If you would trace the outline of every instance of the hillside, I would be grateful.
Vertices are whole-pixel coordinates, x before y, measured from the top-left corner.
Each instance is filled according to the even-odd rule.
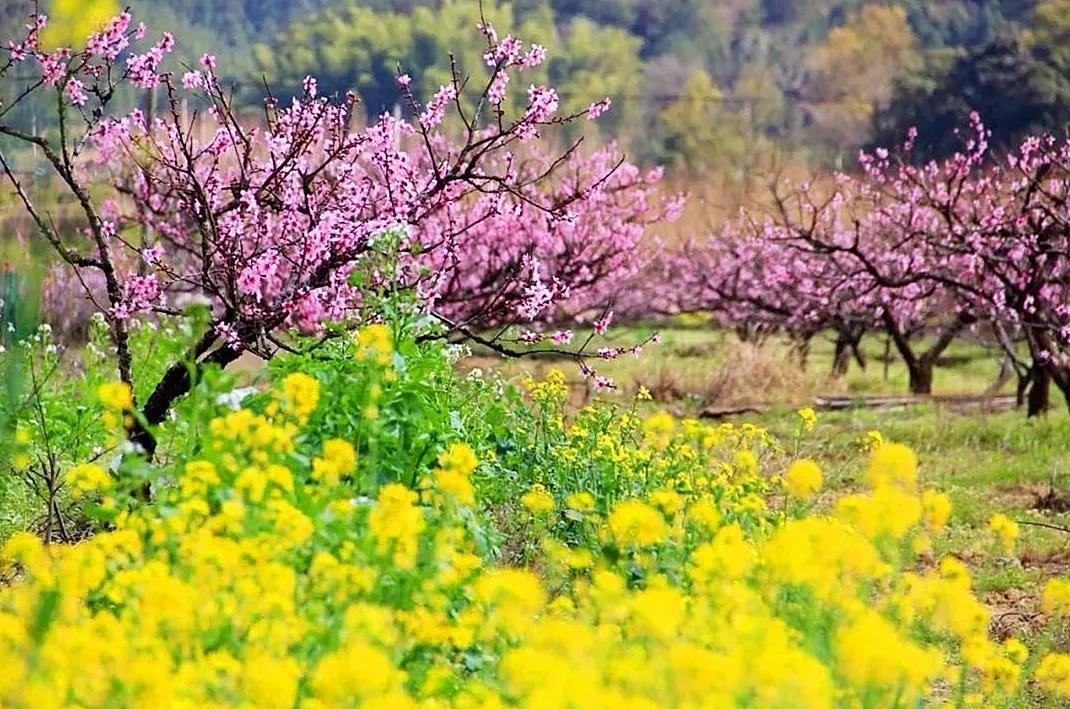
[[[1070,3],[1066,0],[940,0],[866,4],[865,0],[518,0],[511,4],[485,2],[482,10],[502,32],[513,30],[551,50],[544,77],[559,88],[565,108],[580,109],[605,94],[613,97],[615,107],[602,130],[627,144],[632,154],[698,173],[746,174],[784,156],[820,165],[850,164],[859,146],[898,141],[908,126],[919,125],[925,150],[938,154],[954,147],[952,133],[971,109],[981,111],[1000,145],[1037,130],[1060,131],[1070,117],[1070,42]],[[396,108],[399,98],[393,78],[398,65],[413,76],[417,96],[427,96],[448,78],[438,58],[454,53],[461,67],[480,60],[480,37],[472,30],[481,10],[476,0],[424,2],[420,0],[190,0],[131,0],[132,9],[155,27],[170,27],[179,39],[182,56],[192,59],[213,46],[232,85],[254,104],[266,84],[283,96],[309,74],[317,75],[322,92],[357,91],[370,115]],[[22,0],[2,0],[0,15],[7,24],[19,16]]]

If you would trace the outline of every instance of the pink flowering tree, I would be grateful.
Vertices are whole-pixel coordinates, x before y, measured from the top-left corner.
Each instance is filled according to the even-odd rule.
[[[676,281],[682,288],[681,299],[684,309],[713,312],[720,326],[734,329],[745,339],[769,333],[788,334],[795,342],[804,365],[810,340],[821,332],[830,331],[835,334],[835,354],[831,376],[845,374],[852,354],[862,367],[866,364],[859,347],[861,336],[873,325],[865,306],[865,293],[843,278],[839,262],[801,247],[793,240],[792,232],[771,218],[755,219],[744,214],[707,238],[690,242],[683,253]]]
[[[1067,160],[1070,148],[1051,137],[1028,139],[1018,150],[1000,160],[990,155],[988,133],[977,114],[973,114],[960,151],[945,160],[916,164],[910,161],[913,133],[897,153],[882,150],[863,158],[863,165],[880,202],[869,228],[891,235],[898,271],[876,269],[874,257],[858,258],[882,285],[900,291],[915,287],[937,294],[956,320],[975,319],[986,323],[1021,375],[1020,392],[1028,385],[1030,416],[1047,409],[1050,385],[1055,382],[1070,403],[1070,381],[1066,349],[1070,332],[1065,288],[1070,274],[1068,233],[1063,216],[1067,207]],[[1019,338],[1028,353],[1024,362],[1019,355]]]
[[[682,309],[714,312],[722,325],[746,332],[781,332],[793,336],[804,358],[811,338],[826,330],[836,334],[832,376],[843,375],[852,356],[865,367],[859,341],[865,332],[884,332],[907,365],[911,393],[930,394],[935,363],[955,338],[978,321],[976,299],[949,277],[933,247],[946,227],[941,211],[912,202],[905,181],[887,180],[882,172],[889,155],[881,150],[875,156],[863,155],[859,175],[837,174],[823,184],[772,182],[770,211],[764,215],[755,210],[743,214],[706,240],[693,240],[681,253],[674,278]],[[942,180],[956,179],[959,169],[949,164],[939,168]]]
[[[896,348],[908,370],[910,392],[917,394],[931,394],[934,365],[958,335],[977,321],[972,302],[947,281],[933,277],[929,234],[938,234],[942,228],[937,212],[925,211],[883,191],[883,182],[872,171],[873,159],[864,153],[861,157],[862,175],[835,174],[829,196],[817,199],[809,185],[803,184],[788,192],[776,192],[774,200],[781,230],[773,239],[785,239],[791,248],[823,263],[823,298],[812,307],[819,316],[830,304],[836,307],[833,319],[855,324],[861,329],[883,332]],[[925,345],[920,344],[922,336],[929,336]]]
[[[750,254],[762,274],[749,278],[758,285],[748,291],[769,300],[776,288],[789,289],[805,316],[828,324],[850,312],[853,320],[887,333],[909,369],[911,390],[917,394],[931,391],[933,365],[954,339],[968,329],[982,326],[1020,371],[1020,393],[1028,386],[1030,416],[1047,408],[1052,383],[1070,400],[1070,223],[1070,144],[1050,137],[1031,138],[1005,158],[994,158],[988,147],[988,131],[974,114],[960,151],[941,161],[912,162],[913,132],[895,152],[882,149],[861,156],[861,174],[836,176],[833,188],[819,200],[806,184],[777,196],[774,226],[759,233],[760,246]],[[809,300],[807,282],[821,278],[820,297]],[[800,315],[797,308],[780,323],[783,328]],[[800,276],[793,282],[785,280],[784,271]]]
[[[37,40],[47,21],[33,3],[24,37],[5,45],[0,78],[7,78],[16,66],[29,66],[40,76],[22,93],[6,96],[0,111],[0,134],[38,148],[81,209],[84,227],[77,235],[61,233],[1,152],[0,164],[27,213],[108,322],[119,378],[132,385],[129,327],[133,318],[157,315],[182,316],[191,302],[207,305],[212,319],[183,361],[176,361],[140,402],[131,438],[151,456],[155,446],[151,429],[190,388],[201,366],[226,365],[247,351],[266,358],[295,346],[294,331],[326,337],[351,324],[378,317],[376,293],[404,291],[443,325],[428,337],[477,337],[485,328],[518,322],[552,322],[596,311],[606,291],[599,284],[626,270],[645,224],[671,211],[652,197],[657,175],[642,176],[609,148],[584,156],[575,142],[556,155],[539,150],[539,138],[561,123],[600,115],[610,104],[601,100],[579,115],[560,115],[556,91],[532,84],[526,105],[510,116],[504,108],[505,85],[545,59],[545,50],[481,27],[487,41],[485,78],[455,76],[424,104],[408,90],[408,76],[398,76],[399,91],[409,104],[411,120],[385,115],[365,127],[356,124],[353,94],[336,101],[317,95],[315,78],[305,79],[303,95],[284,106],[269,97],[259,120],[240,118],[209,54],[177,75],[164,67],[175,40],[166,33],[139,52],[147,31],[122,12],[79,48],[44,51]],[[53,93],[59,127],[56,134],[34,133],[3,121],[5,114],[32,94]],[[115,116],[110,104],[123,86],[162,94],[164,108],[151,118],[139,111]],[[559,334],[547,347],[582,358],[584,348],[561,349],[570,338]],[[475,101],[463,100],[465,86],[478,81],[484,88]],[[193,116],[183,112],[184,98],[201,107]],[[94,183],[107,175],[110,195]]]
[[[423,231],[428,237],[447,231],[463,212],[480,218],[465,234],[463,254],[454,249],[430,250],[429,271],[439,279],[428,287],[436,304],[435,313],[451,330],[498,349],[544,344],[561,345],[573,342],[572,324],[588,324],[596,334],[603,332],[612,318],[616,303],[626,295],[630,282],[641,275],[644,259],[639,256],[654,244],[646,229],[652,224],[677,218],[682,198],[663,194],[660,169],[645,171],[620,159],[612,143],[589,154],[571,153],[559,164],[555,180],[538,179],[549,168],[550,159],[536,152],[514,169],[535,188],[521,197],[493,195],[479,199],[475,207],[460,204],[439,213]],[[601,358],[621,353],[599,350]],[[508,326],[526,324],[518,334]],[[476,332],[490,328],[494,331],[482,336]]]

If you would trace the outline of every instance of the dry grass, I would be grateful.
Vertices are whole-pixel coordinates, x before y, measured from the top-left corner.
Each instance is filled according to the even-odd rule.
[[[646,371],[638,373],[635,379],[636,386],[645,386],[658,402],[669,404],[688,399],[703,407],[726,407],[761,404],[789,397],[788,403],[801,403],[809,400],[820,391],[828,391],[827,378],[810,370],[802,370],[783,348],[770,343],[756,344],[729,339],[713,352],[703,353],[700,348],[691,348],[681,354],[694,354],[698,366],[680,367],[678,363],[654,360]]]

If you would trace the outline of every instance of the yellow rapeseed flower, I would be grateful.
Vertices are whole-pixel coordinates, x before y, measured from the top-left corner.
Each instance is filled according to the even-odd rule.
[[[917,468],[917,458],[911,449],[901,444],[893,443],[881,443],[872,450],[867,471],[867,479],[871,488],[875,489],[883,486],[894,485],[911,491],[916,486],[918,473]]]
[[[123,382],[108,382],[100,385],[97,390],[98,397],[105,406],[122,411],[126,411],[132,409],[133,405],[133,399],[130,386]]]
[[[574,510],[580,512],[588,512],[594,509],[596,502],[594,496],[590,493],[586,491],[580,491],[569,495],[564,502],[567,509]]]
[[[946,525],[950,517],[952,506],[950,499],[946,494],[927,490],[921,495],[924,522],[934,531],[941,531]]]
[[[354,338],[357,359],[365,361],[373,361],[380,365],[389,365],[394,350],[392,337],[390,329],[386,324],[376,323],[365,326],[355,333]]]
[[[53,51],[61,47],[81,48],[90,35],[103,29],[107,22],[122,10],[117,0],[52,0],[49,6],[49,22],[41,36],[41,48],[46,51]]]
[[[608,526],[615,541],[621,546],[652,546],[664,541],[668,533],[668,527],[660,512],[640,500],[624,500],[613,507],[608,519]]]
[[[552,512],[555,506],[555,502],[553,497],[542,485],[536,484],[531,487],[528,491],[521,496],[521,504],[533,514],[543,514]]]
[[[667,447],[676,429],[676,421],[671,415],[665,412],[658,412],[646,418],[643,422],[643,429],[648,443],[655,448],[660,449]]]
[[[73,498],[78,499],[88,494],[106,491],[112,485],[112,477],[101,467],[93,463],[85,463],[74,466],[67,474],[66,478]]]
[[[438,456],[438,463],[441,468],[451,470],[465,476],[470,475],[478,465],[478,459],[472,448],[465,443],[452,443],[446,450]]]
[[[820,468],[814,461],[807,459],[800,459],[792,463],[783,477],[783,483],[788,492],[801,499],[809,499],[821,488],[823,476]]]
[[[1015,543],[1019,535],[1019,525],[1008,517],[1000,512],[991,517],[988,523],[988,528],[994,533],[1001,543],[1006,553],[1012,553]]]
[[[859,444],[863,451],[872,451],[884,443],[883,435],[877,430],[868,430],[860,440]]]
[[[568,386],[564,372],[556,368],[551,368],[543,381],[537,381],[529,375],[523,380],[523,384],[535,402],[544,406],[554,406],[563,403],[568,395]]]
[[[804,407],[797,410],[796,413],[801,421],[802,426],[805,431],[811,431],[817,423],[817,415],[815,411],[812,407]]]
[[[1056,578],[1048,581],[1044,589],[1042,597],[1042,607],[1045,613],[1055,616],[1070,617],[1070,579],[1062,579]]]
[[[324,442],[322,457],[314,458],[312,462],[312,478],[330,485],[335,485],[339,483],[342,477],[350,474],[355,470],[357,457],[355,449],[349,442],[342,439],[331,439]]]
[[[1035,672],[1036,679],[1045,690],[1064,698],[1070,698],[1070,654],[1058,653],[1049,653],[1042,658]]]
[[[300,372],[296,372],[285,377],[282,382],[282,403],[285,410],[299,420],[304,421],[316,409],[319,399],[320,386],[318,381],[310,375]]]
[[[471,507],[475,505],[475,490],[468,476],[459,469],[451,467],[437,469],[434,473],[434,481],[436,489],[447,497],[463,505]]]
[[[384,553],[393,548],[394,562],[397,566],[404,569],[410,569],[414,566],[418,549],[418,534],[426,527],[423,512],[416,504],[417,494],[399,483],[389,483],[380,490],[377,503],[369,515],[369,528],[376,541],[379,552]]]

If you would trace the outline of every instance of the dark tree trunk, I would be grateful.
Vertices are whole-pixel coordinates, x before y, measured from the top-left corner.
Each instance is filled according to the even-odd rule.
[[[151,429],[164,421],[175,402],[190,392],[206,365],[225,367],[240,357],[241,351],[228,343],[208,353],[217,338],[212,330],[206,332],[190,352],[186,360],[173,363],[166,371],[141,409],[141,420],[136,420],[129,433],[129,441],[141,447],[147,460],[152,460],[157,449],[157,441]]]
[[[845,333],[841,332],[837,334],[834,351],[834,357],[830,374],[830,378],[839,378],[843,376],[847,373],[849,366],[851,354],[851,347],[849,338]]]
[[[926,357],[921,357],[907,363],[909,380],[909,389],[912,394],[923,395],[931,394],[932,390],[934,364],[934,360]]]
[[[1060,366],[1054,366],[1051,370],[1051,374],[1052,380],[1062,395],[1069,409],[1070,409],[1070,367]]]
[[[903,331],[895,320],[887,312],[884,317],[886,331],[899,352],[908,370],[908,381],[910,393],[920,395],[930,395],[932,391],[934,369],[939,356],[946,350],[962,330],[976,321],[970,313],[960,313],[942,328],[936,341],[926,350],[920,354],[916,353],[910,339],[911,335]]]
[[[867,363],[863,352],[860,347],[861,334],[852,341],[850,346],[852,354],[859,367],[865,371]]]
[[[1018,375],[1016,389],[1016,407],[1021,408],[1025,403],[1027,392],[1032,381],[1033,375],[1033,368],[1031,367]]]
[[[1027,409],[1027,417],[1034,417],[1044,413],[1050,409],[1050,402],[1051,374],[1047,365],[1036,363],[1033,369],[1032,383],[1028,392]]]

